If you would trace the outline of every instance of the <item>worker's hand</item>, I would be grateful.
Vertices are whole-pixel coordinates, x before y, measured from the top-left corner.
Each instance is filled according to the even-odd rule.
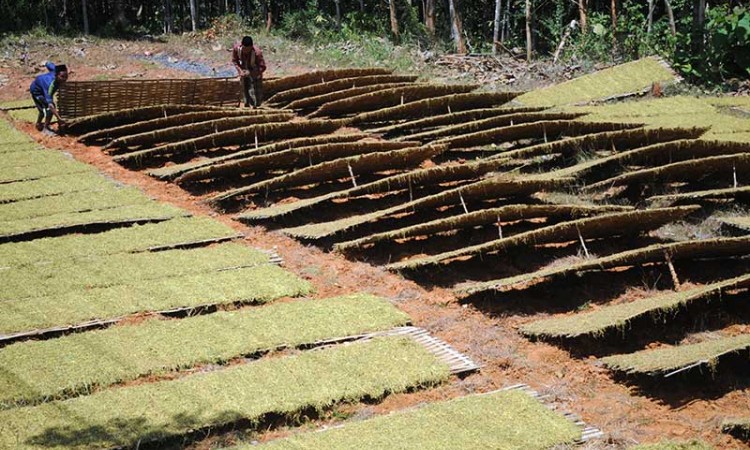
[[[66,128],[67,124],[64,120],[60,119],[58,119],[58,129],[62,130]]]
[[[249,70],[243,70],[242,73],[242,77],[249,77],[250,75],[250,74]]]

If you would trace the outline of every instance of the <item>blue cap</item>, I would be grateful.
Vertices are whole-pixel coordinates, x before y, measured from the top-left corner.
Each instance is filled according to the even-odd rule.
[[[52,62],[48,61],[47,63],[46,61],[45,67],[51,72],[55,71],[56,65]]]

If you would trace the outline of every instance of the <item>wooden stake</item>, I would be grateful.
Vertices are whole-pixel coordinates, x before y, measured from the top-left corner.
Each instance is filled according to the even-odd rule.
[[[586,246],[585,241],[581,233],[577,226],[578,235],[579,239],[585,254],[586,258],[590,258],[590,254]]]
[[[733,165],[733,184],[734,188],[736,188],[738,187],[737,174],[736,169],[736,165]]]
[[[255,133],[254,139],[255,149],[258,149],[259,145],[257,131]]]
[[[498,214],[497,218],[497,222],[496,222],[500,239],[503,239],[502,227],[501,224],[500,216]]]
[[[467,215],[469,212],[465,202],[461,193],[459,191],[459,197],[464,210]]]
[[[356,180],[354,175],[353,170],[350,164],[347,164],[351,179],[354,187],[356,188],[357,186]]]
[[[681,286],[680,282],[670,256],[666,250],[664,254],[666,262],[668,266],[673,283],[675,291],[679,291]]]

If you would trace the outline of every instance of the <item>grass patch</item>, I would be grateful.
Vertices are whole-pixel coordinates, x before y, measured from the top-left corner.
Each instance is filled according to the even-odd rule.
[[[201,170],[207,170],[209,167],[222,164],[241,159],[287,150],[308,146],[321,145],[330,143],[355,142],[368,136],[363,133],[343,133],[341,134],[327,134],[319,136],[288,139],[255,148],[237,151],[227,155],[163,167],[161,168],[148,170],[147,173],[152,176],[164,180],[170,180],[191,172]]]
[[[290,171],[334,160],[358,155],[402,149],[420,144],[413,142],[362,141],[360,142],[333,143],[311,146],[307,146],[234,160],[200,169],[194,170],[175,179],[175,183],[193,182],[201,180],[226,176],[258,172],[266,173],[274,169],[284,169]]]
[[[408,323],[409,318],[388,302],[377,297],[362,294],[314,301],[300,301],[168,321],[150,320],[134,326],[113,327],[105,330],[73,334],[58,339],[14,344],[0,350],[0,366],[7,369],[0,372],[0,405],[45,401],[67,395],[86,394],[92,386],[103,387],[135,379],[142,376],[176,370],[202,364],[226,362],[230,359],[283,347],[294,347],[327,339],[385,330]]]
[[[238,235],[232,229],[210,218],[198,217],[182,217],[156,223],[150,223],[115,229],[96,234],[74,235],[38,239],[26,242],[0,244],[0,260],[7,266],[19,266],[56,261],[73,260],[120,253],[126,253],[146,251],[155,247],[162,247]]]
[[[750,216],[727,216],[723,217],[716,217],[716,220],[731,227],[733,227],[743,231],[750,232]]]
[[[124,135],[113,140],[106,144],[102,149],[112,153],[123,151],[130,147],[149,146],[154,146],[161,143],[169,143],[181,141],[223,131],[254,125],[283,122],[287,122],[291,118],[289,112],[281,112],[276,114],[270,113],[262,115],[258,114],[248,114],[229,117],[224,117],[193,122],[186,121],[173,126],[161,127],[151,130]]]
[[[436,184],[443,182],[458,181],[464,181],[468,183],[479,178],[484,174],[503,167],[504,160],[495,159],[490,161],[490,158],[476,162],[463,164],[441,165],[425,169],[411,169],[395,175],[391,175],[372,182],[310,198],[302,199],[292,203],[278,204],[268,207],[246,212],[239,216],[240,220],[248,221],[278,217],[315,206],[327,201],[338,198],[350,198],[358,195],[387,192],[403,189],[413,186]]]
[[[38,112],[32,100],[26,97],[25,99],[0,103],[0,109],[12,109],[7,113],[12,119],[27,122],[36,122]],[[23,108],[26,107],[25,109],[14,109],[15,108]]]
[[[316,71],[274,79],[264,83],[264,92],[267,97],[271,98],[281,92],[299,89],[305,87],[343,79],[364,77],[389,75],[394,71],[387,69],[372,67],[366,68],[354,68],[332,69]]]
[[[658,58],[650,57],[619,65],[549,87],[535,90],[520,96],[516,100],[524,105],[537,106],[549,106],[571,104],[604,99],[621,95],[640,92],[651,87],[653,83],[671,83],[677,81],[677,76],[667,64]]]
[[[309,239],[317,239],[332,236],[343,231],[350,230],[369,222],[397,213],[411,209],[416,210],[450,204],[460,204],[462,198],[466,200],[504,196],[510,196],[528,194],[549,188],[557,187],[569,181],[565,179],[515,178],[497,176],[489,179],[483,180],[453,189],[447,189],[443,192],[400,204],[392,207],[335,221],[318,223],[291,228],[283,229],[284,233],[293,237]]]
[[[136,188],[121,188],[111,184],[99,190],[67,193],[57,196],[26,200],[0,205],[0,221],[12,221],[66,213],[84,212],[94,210],[100,210],[123,206],[143,204],[153,201]]]
[[[639,125],[610,122],[586,122],[567,120],[555,120],[551,121],[541,121],[504,126],[440,139],[434,142],[448,144],[450,149],[468,148],[497,144],[525,139],[538,139],[543,137],[546,141],[555,140],[563,136],[578,136],[589,134],[635,128]]]
[[[284,114],[289,116],[293,116],[293,112],[271,111],[252,109],[237,109],[235,110],[199,111],[172,115],[111,128],[107,128],[98,130],[79,136],[78,140],[84,142],[113,139],[125,136],[131,136],[142,133],[159,130],[172,126],[189,124],[229,117],[246,116],[256,116],[277,115]]]
[[[275,140],[299,137],[309,137],[324,134],[328,134],[340,128],[342,124],[340,121],[321,120],[314,121],[258,124],[212,133],[206,135],[133,152],[122,155],[115,156],[113,160],[120,163],[129,163],[142,164],[149,161],[154,157],[177,154],[194,154],[202,150],[224,146],[245,145],[255,142],[264,143]]]
[[[585,121],[598,121],[646,124],[647,129],[665,128],[691,128],[696,127],[709,129],[700,139],[742,142],[747,143],[750,139],[750,124],[747,119],[736,115],[728,114],[721,104],[721,99],[713,98],[701,98],[682,96],[676,96],[636,101],[629,101],[603,105],[567,108],[571,111],[588,112]]]
[[[344,78],[331,81],[318,83],[294,89],[289,89],[274,95],[266,101],[270,104],[280,104],[287,105],[295,101],[339,91],[358,87],[382,84],[397,83],[410,83],[415,81],[419,76],[403,75],[371,75],[355,77]]]
[[[112,182],[103,177],[93,173],[82,173],[61,175],[32,180],[4,184],[0,184],[0,203],[5,203],[51,196],[68,193],[84,191],[94,191],[112,187]]]
[[[479,108],[485,108],[502,105],[510,101],[521,93],[499,92],[484,92],[480,93],[467,93],[428,98],[357,115],[351,119],[353,124],[385,122],[391,122],[403,120],[412,120],[432,116],[441,115],[455,111],[462,111]]]
[[[271,449],[350,449],[355,448],[378,449],[392,449],[397,448],[424,449],[489,448],[503,450],[525,449],[530,450],[543,450],[562,444],[571,444],[581,436],[581,430],[569,420],[545,407],[529,395],[518,391],[500,391],[488,394],[474,395],[453,400],[430,404],[419,408],[357,422],[349,423],[342,427],[315,433],[303,433],[287,439],[278,439],[260,447]],[[240,446],[235,450],[249,450],[252,446]]]
[[[521,289],[553,279],[557,279],[583,272],[607,270],[612,268],[632,266],[636,264],[661,263],[665,262],[665,253],[674,261],[683,259],[706,258],[721,258],[742,255],[750,252],[750,238],[741,237],[739,238],[723,238],[695,240],[665,244],[657,244],[617,253],[599,258],[586,259],[581,262],[573,264],[557,265],[539,270],[503,279],[474,283],[468,283],[456,288],[457,295],[470,295],[493,290],[504,291],[514,289]]]
[[[241,244],[227,243],[211,247],[185,250],[171,250],[162,252],[106,255],[84,260],[56,260],[51,263],[13,268],[0,272],[0,282],[4,287],[0,300],[10,300],[28,297],[49,296],[73,290],[86,290],[91,288],[140,283],[163,278],[180,276],[240,267],[245,267],[268,263],[268,255]]]
[[[160,221],[175,217],[187,215],[184,211],[169,205],[150,202],[141,204],[121,206],[106,209],[82,212],[69,212],[37,217],[32,220],[27,219],[0,221],[0,238],[11,239],[16,239],[31,233],[40,233],[69,228],[74,228],[100,224],[143,222]]]
[[[325,103],[307,117],[338,117],[350,114],[359,114],[371,111],[407,104],[429,98],[468,93],[478,88],[478,85],[450,85],[428,84],[415,84],[382,90],[349,97]]]
[[[387,136],[396,136],[410,132],[414,133],[437,127],[448,126],[500,116],[522,113],[542,112],[545,108],[535,107],[495,107],[493,108],[474,108],[464,111],[450,113],[430,116],[398,123],[397,124],[384,126],[370,130],[371,132]]]
[[[697,176],[704,177],[709,174],[720,172],[730,174],[736,170],[742,171],[750,169],[750,152],[734,154],[706,157],[672,163],[660,166],[626,172],[620,175],[591,184],[585,187],[587,191],[606,189],[611,187],[636,183],[666,183],[679,180],[691,181]]]
[[[406,136],[396,140],[416,140],[428,142],[440,139],[445,139],[456,136],[503,127],[508,127],[521,124],[548,121],[557,121],[572,120],[580,117],[581,114],[557,112],[523,112],[511,114],[495,116],[471,121],[465,121],[459,124],[444,126],[433,130],[420,132]]]
[[[162,311],[179,308],[190,308],[208,305],[221,305],[239,303],[263,303],[282,297],[293,297],[311,292],[310,284],[274,265],[267,265],[231,270],[215,271],[161,279],[157,282],[125,284],[114,286],[73,291],[45,297],[34,297],[2,301],[3,313],[0,317],[0,333],[8,335],[21,332],[82,324],[88,321],[111,319],[137,313]]]
[[[398,169],[417,166],[424,161],[442,153],[446,150],[445,146],[431,146],[416,146],[403,149],[370,153],[346,157],[324,162],[299,169],[249,185],[216,194],[209,198],[207,202],[217,204],[235,198],[254,193],[272,191],[281,188],[321,183],[338,179],[365,174],[370,174],[389,169]]]
[[[611,370],[634,374],[660,375],[694,365],[706,365],[710,367],[715,367],[720,357],[729,354],[750,349],[750,335],[746,334],[730,337],[725,337],[695,344],[674,346],[669,348],[645,350],[630,354],[616,355],[604,358],[600,361]]]
[[[176,104],[166,105],[160,105],[146,106],[98,113],[72,119],[68,121],[66,131],[71,134],[82,135],[96,130],[116,127],[132,123],[150,120],[172,115],[200,111],[216,111],[227,110],[236,111],[236,107],[222,107],[206,105],[198,105]],[[188,83],[196,81],[194,80],[181,80]]]
[[[93,169],[86,165],[73,160],[61,154],[57,154],[60,156],[50,158],[48,162],[44,164],[15,166],[0,166],[0,183],[7,183],[38,179],[41,178],[67,174],[93,173]],[[3,156],[7,155],[9,153],[4,153]],[[52,151],[48,154],[54,154]],[[15,154],[15,152],[9,154]]]
[[[333,247],[337,250],[344,250],[356,248],[362,245],[378,242],[421,236],[427,236],[452,230],[495,224],[500,221],[508,222],[543,217],[585,217],[615,211],[621,211],[630,209],[626,207],[610,206],[590,206],[592,207],[569,205],[534,205],[518,204],[486,209],[423,223],[382,233],[378,233],[355,240],[339,243]]]
[[[647,198],[648,202],[652,203],[673,202],[671,203],[687,202],[703,200],[728,199],[733,199],[737,197],[747,197],[750,192],[750,186],[716,189],[694,191],[690,192],[683,192],[659,195]],[[736,218],[721,218],[720,221],[727,223]],[[729,221],[725,219],[730,219]]]
[[[637,233],[652,229],[681,218],[696,211],[700,207],[690,206],[683,207],[617,212],[564,222],[511,236],[439,254],[430,257],[408,260],[386,266],[392,270],[412,269],[437,264],[463,256],[470,256],[486,253],[507,251],[511,249],[525,246],[532,247],[540,244],[569,242],[578,238],[587,239]]]
[[[44,165],[52,165],[56,164],[61,160],[66,160],[71,161],[72,159],[68,156],[59,152],[46,150],[40,151],[31,150],[39,147],[35,144],[29,143],[28,146],[22,144],[23,147],[29,149],[29,151],[17,152],[11,152],[3,155],[2,159],[0,159],[0,170],[6,172],[21,167]]]
[[[364,397],[378,398],[390,393],[444,382],[449,376],[448,368],[417,343],[407,338],[385,338],[372,341],[237,366],[210,373],[190,376],[177,381],[168,381],[105,391],[89,396],[0,412],[0,446],[7,448],[29,449],[56,446],[79,448],[129,446],[186,433],[192,430],[235,422],[244,419],[255,422],[272,413],[288,416],[307,408],[324,410],[339,402],[359,400]]]
[[[687,304],[699,301],[709,301],[721,296],[723,292],[729,290],[747,288],[750,284],[750,274],[739,277],[687,290],[656,295],[643,299],[621,304],[603,307],[595,311],[536,321],[522,327],[522,331],[525,335],[534,336],[573,338],[586,335],[601,335],[607,330],[615,328],[624,329],[630,321],[646,315],[657,316],[668,312],[674,311]]]

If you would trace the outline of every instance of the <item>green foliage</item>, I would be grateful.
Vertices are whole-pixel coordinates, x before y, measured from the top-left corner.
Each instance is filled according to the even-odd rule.
[[[707,28],[708,33],[707,46],[710,55],[714,63],[714,70],[722,77],[735,75],[745,78],[750,72],[750,12],[744,7],[736,7],[731,10],[723,5],[709,10]]]
[[[319,11],[316,0],[308,0],[305,8],[292,11],[284,15],[281,21],[281,32],[291,39],[312,40],[316,40],[330,33],[335,27],[334,21],[327,15]]]

